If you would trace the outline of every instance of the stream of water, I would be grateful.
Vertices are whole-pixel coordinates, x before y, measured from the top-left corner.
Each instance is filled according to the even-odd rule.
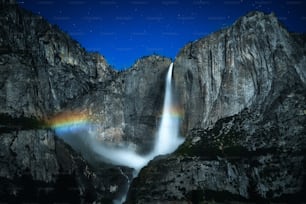
[[[85,158],[89,151],[93,151],[94,152],[103,158],[116,165],[129,167],[134,169],[134,178],[136,177],[141,169],[148,164],[148,162],[158,155],[163,155],[171,153],[175,151],[179,145],[183,143],[184,139],[179,134],[180,115],[174,97],[172,83],[173,63],[171,63],[168,70],[165,82],[165,94],[161,119],[158,130],[156,134],[156,140],[152,152],[147,155],[140,155],[128,148],[111,148],[97,141],[97,133],[95,125],[84,123],[73,123],[69,124],[69,126],[56,126],[55,130],[57,135],[61,137],[76,150],[81,152]],[[116,200],[114,200],[114,204],[120,204],[124,202],[128,191],[129,186],[126,186],[126,193]],[[121,173],[127,180],[129,185],[131,182],[121,169]],[[86,157],[90,159],[90,156]]]
[[[166,78],[166,87],[163,107],[163,111],[160,124],[157,132],[155,144],[153,151],[149,155],[145,156],[137,156],[136,159],[134,154],[128,161],[135,159],[134,161],[139,161],[133,168],[136,170],[135,177],[137,176],[139,171],[151,160],[155,157],[159,155],[163,155],[168,154],[173,152],[177,149],[179,145],[183,143],[184,139],[179,136],[179,126],[180,120],[178,112],[178,108],[176,106],[174,99],[172,88],[172,83],[173,63],[171,63],[169,67],[168,72]],[[125,195],[119,200],[114,201],[115,204],[120,204],[124,202],[127,196]],[[125,155],[126,157],[129,155]]]

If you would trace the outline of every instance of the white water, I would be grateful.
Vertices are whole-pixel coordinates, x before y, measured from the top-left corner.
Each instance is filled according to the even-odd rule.
[[[155,143],[154,149],[149,155],[145,156],[139,156],[129,152],[125,152],[124,158],[129,158],[128,161],[133,165],[137,172],[136,171],[135,178],[138,174],[139,170],[147,164],[151,160],[156,156],[168,154],[174,152],[180,144],[182,144],[184,140],[183,138],[179,137],[179,125],[180,121],[179,120],[178,113],[175,113],[175,106],[174,99],[172,91],[172,83],[173,63],[171,63],[167,74],[166,81],[166,88],[161,122],[156,136],[157,136]],[[119,204],[124,202],[126,198],[125,194],[121,199],[114,202],[115,204]],[[127,163],[126,166],[130,166]],[[116,153],[113,154],[116,155]]]
[[[179,145],[183,143],[184,139],[179,136],[179,119],[178,114],[173,113],[173,110],[175,110],[175,105],[173,97],[172,88],[172,81],[173,63],[171,63],[166,77],[166,88],[164,101],[163,108],[163,112],[159,128],[157,132],[155,144],[153,151],[149,154],[144,156],[140,155],[129,149],[125,148],[110,148],[105,146],[101,144],[96,141],[92,140],[90,145],[95,152],[100,155],[109,160],[113,163],[117,165],[121,165],[126,166],[133,168],[138,172],[142,168],[151,160],[158,155],[163,155],[171,153],[176,150]]]
[[[104,145],[97,141],[97,134],[96,127],[91,126],[88,131],[89,135],[83,134],[78,134],[80,141],[76,143],[76,138],[71,138],[71,135],[68,135],[68,139],[65,134],[63,138],[71,145],[78,150],[80,150],[86,156],[88,149],[93,151],[99,155],[103,158],[108,160],[112,163],[118,165],[126,166],[135,169],[135,178],[140,170],[151,160],[158,155],[163,155],[171,153],[176,150],[179,145],[183,143],[184,139],[179,136],[179,114],[175,113],[175,103],[172,91],[172,81],[173,63],[171,63],[166,77],[166,86],[162,117],[160,125],[156,135],[155,145],[152,152],[146,156],[139,155],[133,151],[127,148],[111,148]],[[124,203],[126,195],[123,195],[122,197],[114,201],[114,203]],[[72,136],[74,137],[77,135],[73,134]],[[127,189],[128,192],[128,186]]]
[[[171,63],[167,74],[166,83],[166,89],[163,109],[163,113],[161,123],[158,131],[157,138],[154,151],[155,155],[162,155],[171,153],[176,150],[179,145],[183,143],[183,139],[179,137],[179,120],[178,113],[175,113],[175,106],[174,99],[172,91],[172,81],[173,63]]]

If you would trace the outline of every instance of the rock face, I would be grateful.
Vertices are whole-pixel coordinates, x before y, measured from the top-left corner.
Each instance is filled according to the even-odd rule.
[[[77,43],[55,26],[50,25],[42,18],[20,8],[12,1],[2,1],[0,5],[0,119],[0,184],[0,202],[61,202],[80,203],[98,201],[105,203],[110,203],[126,190],[129,177],[132,177],[132,170],[124,167],[113,166],[102,162],[97,163],[93,166],[88,164],[83,158],[62,141],[56,138],[53,131],[46,127],[45,120],[55,114],[66,110],[69,103],[99,87],[107,87],[116,75],[116,72],[109,67],[103,57],[95,53],[88,53]]]
[[[124,72],[119,72],[112,70],[103,57],[96,53],[88,53],[75,41],[57,27],[46,22],[43,18],[22,9],[13,1],[0,1],[0,135],[0,144],[1,148],[0,163],[1,171],[0,202],[12,201],[41,202],[47,201],[60,202],[85,202],[102,201],[108,203],[121,196],[126,190],[129,180],[132,176],[132,169],[106,164],[97,159],[91,165],[61,140],[56,138],[52,129],[45,123],[60,113],[85,113],[98,128],[99,139],[113,146],[127,145],[139,153],[147,153],[150,149],[154,140],[154,133],[162,107],[164,88],[164,76],[170,63],[170,59],[158,56],[148,56],[138,60],[132,68]],[[31,187],[32,191],[27,191]]]
[[[61,140],[55,138],[53,133],[48,130],[23,130],[14,132],[1,133],[0,140],[1,153],[0,154],[1,161],[0,166],[0,179],[1,183],[0,188],[0,202],[33,202],[37,203],[48,202],[62,202],[75,203],[99,201],[110,203],[124,191],[127,184],[125,173],[130,176],[129,169],[122,167],[115,167],[101,163],[95,167],[90,166],[81,156],[77,154]]]
[[[294,203],[305,202],[305,190],[306,106],[305,102],[306,96],[305,82],[306,64],[305,45],[298,44],[304,38],[293,36],[282,27],[273,14],[268,15],[258,12],[252,12],[236,21],[233,26],[215,33],[207,37],[186,45],[179,53],[174,64],[174,79],[185,116],[182,122],[182,132],[186,137],[186,141],[174,154],[164,157],[157,158],[141,171],[139,177],[135,179],[130,189],[127,203],[182,203],[267,202],[281,202]]]
[[[275,100],[283,89],[292,87],[294,84],[299,83],[305,84],[305,53],[302,48],[278,21],[273,14],[268,15],[258,12],[247,14],[238,20],[229,28],[215,33],[205,38],[186,45],[179,53],[175,62],[175,81],[181,97],[181,102],[185,111],[184,131],[196,127],[201,127],[206,128],[215,123],[218,119],[236,114],[246,108],[259,109],[257,108],[265,109]]]
[[[99,162],[93,167],[61,140],[55,138],[53,131],[46,129],[44,120],[59,112],[64,111],[67,104],[92,90],[98,86],[105,86],[112,80],[116,72],[110,69],[103,57],[94,53],[88,53],[66,34],[48,23],[41,17],[21,9],[11,1],[3,1],[0,5],[0,116],[0,144],[1,148],[0,163],[0,178],[1,182],[0,189],[0,202],[69,202],[78,203],[99,200],[110,203],[124,191],[128,183],[127,178],[132,176],[131,169],[112,166]]]
[[[126,140],[132,140],[136,144],[141,144],[140,152],[145,153],[152,149],[159,119],[162,112],[163,100],[165,89],[164,85],[165,81],[165,77],[171,62],[170,59],[156,56],[151,56],[151,57],[140,60],[127,72],[123,74],[120,78],[124,80],[124,88],[123,92],[124,102],[124,114],[125,126],[124,131]]]
[[[117,146],[127,145],[131,148],[140,153],[146,153],[151,150],[154,140],[154,133],[157,128],[159,117],[161,113],[164,94],[164,82],[167,70],[171,62],[168,58],[157,56],[148,56],[140,59],[129,69],[116,75],[115,79],[106,86],[102,87],[98,86],[95,91],[89,93],[83,96],[72,105],[72,109],[85,110],[89,113],[90,117],[94,119],[96,124],[98,124],[98,131],[100,139],[109,144]]]
[[[145,167],[131,185],[127,203],[169,203],[280,202],[297,203],[306,202],[305,196],[306,98],[306,54],[305,35],[291,34],[282,27],[273,14],[268,15],[258,12],[252,12],[236,21],[233,26],[191,43],[181,49],[174,63],[174,84],[184,117],[182,121],[181,132],[186,138],[185,143],[173,154],[156,158]],[[58,138],[45,122],[62,113],[83,113],[96,125],[98,139],[111,146],[127,146],[141,154],[149,152],[152,148],[164,97],[164,82],[170,59],[158,56],[141,57],[130,69],[123,72],[113,71],[103,57],[96,53],[89,53],[56,26],[51,25],[38,16],[19,8],[14,1],[0,1],[0,184],[0,202],[65,202],[80,203],[95,202],[110,203],[125,192],[132,176],[132,169],[108,164],[98,160],[90,164],[78,153]]]
[[[1,15],[0,48],[1,57],[0,60],[0,80],[1,84],[0,95],[0,105],[1,115],[5,114],[14,117],[29,117],[42,118],[47,116],[62,109],[71,101],[88,92],[98,83],[108,83],[112,78],[114,71],[110,69],[103,57],[94,53],[86,53],[84,49],[56,26],[52,26],[41,17],[21,9],[17,5],[11,4],[0,4]]]

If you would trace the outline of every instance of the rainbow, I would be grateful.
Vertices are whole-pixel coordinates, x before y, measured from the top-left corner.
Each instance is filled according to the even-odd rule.
[[[90,118],[87,113],[77,112],[67,111],[69,112],[63,112],[56,115],[46,120],[46,122],[47,126],[55,130],[55,131],[59,136],[65,134],[71,133],[75,133],[79,131],[84,130],[89,127],[91,123]]]
[[[168,110],[171,117],[179,118],[179,119],[183,118],[184,114],[182,108],[181,108],[178,106],[172,106],[172,108],[171,106],[169,110]],[[158,116],[161,117],[163,116],[163,113],[159,113]]]
[[[183,118],[183,111],[180,107],[176,106],[172,106],[169,111],[170,111],[170,114],[172,117]]]

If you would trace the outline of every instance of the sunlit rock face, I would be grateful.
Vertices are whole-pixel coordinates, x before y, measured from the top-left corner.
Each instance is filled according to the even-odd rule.
[[[258,12],[252,12],[236,21],[233,26],[186,45],[179,53],[174,63],[174,82],[179,94],[184,116],[181,129],[186,137],[185,143],[173,154],[167,157],[159,157],[151,162],[143,169],[130,187],[127,203],[224,203],[274,202],[297,203],[305,202],[305,189],[306,107],[305,69],[306,65],[305,42],[303,36],[293,35],[281,26],[273,14],[268,15]]]

